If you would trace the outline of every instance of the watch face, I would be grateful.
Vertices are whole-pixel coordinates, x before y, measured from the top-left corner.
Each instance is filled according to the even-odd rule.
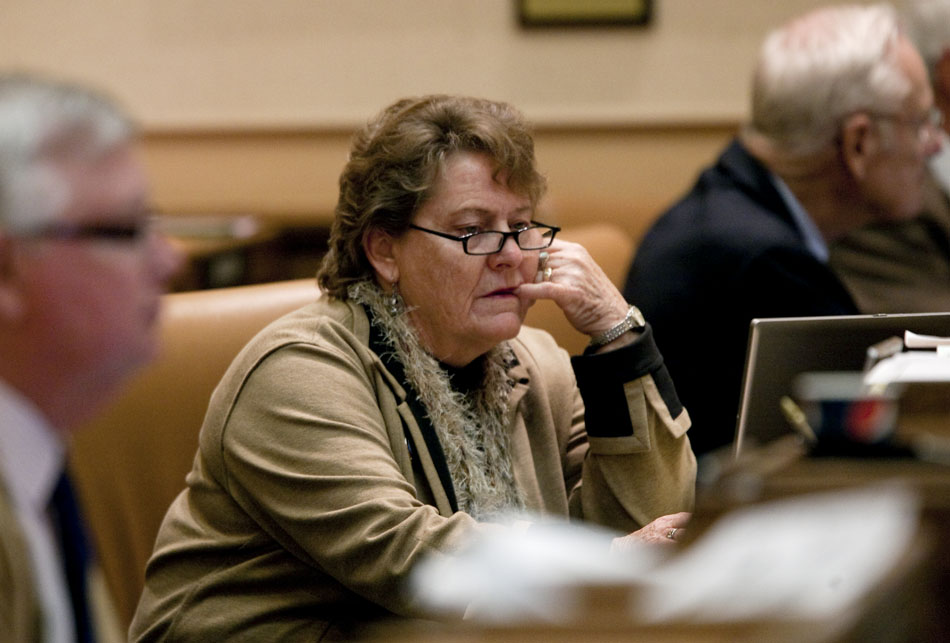
[[[631,311],[632,314],[631,317],[633,324],[632,328],[637,328],[637,329],[645,327],[645,320],[641,312],[638,308],[634,306]]]

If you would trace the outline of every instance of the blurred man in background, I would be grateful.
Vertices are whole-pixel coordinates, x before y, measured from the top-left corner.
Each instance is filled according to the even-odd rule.
[[[764,42],[754,75],[750,122],[684,198],[659,218],[640,243],[624,292],[653,323],[656,339],[682,400],[694,421],[689,440],[698,455],[730,443],[733,439],[750,320],[757,317],[851,314],[858,312],[853,299],[828,265],[828,244],[870,221],[909,219],[921,210],[927,161],[940,147],[932,93],[922,58],[900,28],[893,7],[884,4],[828,7],[810,12],[771,33]]]
[[[875,222],[852,232],[831,246],[830,264],[851,292],[860,310],[867,313],[925,312],[950,311],[950,159],[950,145],[946,145],[950,124],[950,0],[909,0],[905,5],[905,19],[908,29],[928,68],[936,105],[942,122],[941,138],[943,143],[939,152],[931,158],[926,182],[923,210],[919,216],[909,220]]]

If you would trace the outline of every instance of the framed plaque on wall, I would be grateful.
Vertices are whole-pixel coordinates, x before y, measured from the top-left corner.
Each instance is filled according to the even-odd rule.
[[[525,27],[592,26],[641,26],[649,24],[652,14],[653,0],[516,0],[520,24]]]

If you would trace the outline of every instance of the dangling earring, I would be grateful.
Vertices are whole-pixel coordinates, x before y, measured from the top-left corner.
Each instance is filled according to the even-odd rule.
[[[386,301],[387,308],[390,315],[395,316],[401,312],[402,306],[402,301],[398,291],[398,282],[393,282],[390,293]]]

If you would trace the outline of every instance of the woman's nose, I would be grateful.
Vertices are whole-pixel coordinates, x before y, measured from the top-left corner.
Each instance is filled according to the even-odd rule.
[[[511,267],[519,265],[524,257],[524,252],[517,243],[515,234],[505,239],[500,250],[496,253],[490,256],[494,265],[501,267]]]

